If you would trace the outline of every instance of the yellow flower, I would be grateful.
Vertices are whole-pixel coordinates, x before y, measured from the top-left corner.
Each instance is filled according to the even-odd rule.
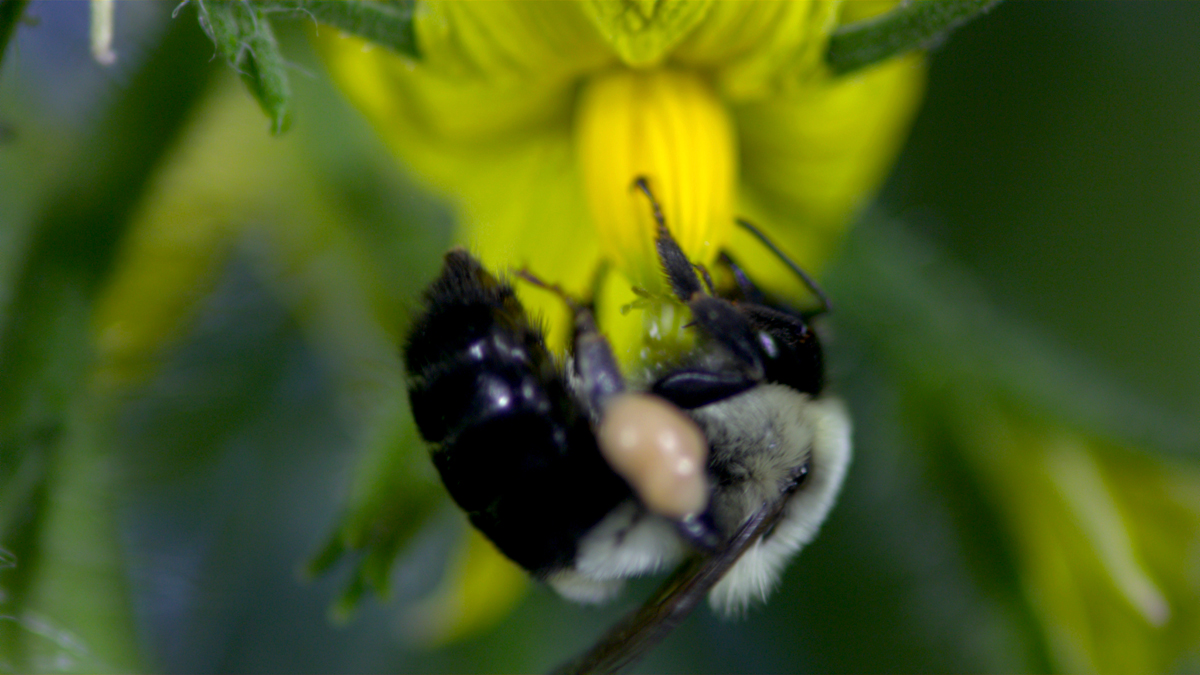
[[[815,272],[830,255],[853,214],[878,185],[894,157],[918,103],[924,79],[923,58],[918,54],[893,59],[842,77],[832,74],[823,62],[830,35],[842,20],[856,20],[894,4],[810,0],[793,2],[594,1],[582,2],[424,2],[417,4],[413,27],[421,59],[414,61],[357,39],[324,31],[317,40],[335,80],[417,177],[452,201],[457,212],[457,238],[494,270],[526,269],[572,293],[596,300],[598,322],[628,368],[687,341],[686,318],[669,303],[652,303],[641,311],[623,313],[638,287],[660,297],[666,293],[654,248],[654,223],[648,198],[631,188],[636,177],[646,177],[671,231],[691,260],[709,266],[726,250],[753,272],[754,279],[777,294],[802,297],[801,287],[788,269],[733,223],[736,215],[752,220],[802,265]],[[489,547],[475,542],[422,613],[438,617],[433,643],[501,615],[515,596],[510,590],[520,576]],[[545,318],[552,349],[563,350],[570,332],[563,302],[547,292],[518,283],[517,290],[528,311]],[[469,569],[505,570],[510,584],[477,583]]]
[[[769,288],[796,297],[800,286],[762,247],[734,227],[734,216],[750,218],[805,267],[815,270],[829,257],[850,218],[881,181],[917,106],[925,72],[920,55],[893,59],[846,76],[831,75],[822,62],[830,33],[844,20],[886,7],[888,3],[843,4],[833,1],[723,3],[664,1],[419,3],[414,28],[422,59],[416,62],[327,31],[319,40],[334,77],[416,175],[456,203],[459,240],[474,250],[490,268],[525,268],[580,295],[591,295],[603,262],[618,273],[607,275],[599,302],[600,321],[626,362],[635,361],[653,313],[622,315],[618,308],[632,300],[631,286],[661,291],[648,201],[629,187],[637,175],[647,176],[671,230],[692,260],[709,265],[723,249],[733,252]],[[565,344],[565,309],[550,294],[520,287],[525,306],[547,317],[555,347]]]

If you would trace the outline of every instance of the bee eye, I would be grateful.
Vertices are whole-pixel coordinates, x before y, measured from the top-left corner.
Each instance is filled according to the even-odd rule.
[[[788,488],[788,492],[794,492],[804,485],[809,477],[811,461],[806,461],[797,471]]]
[[[774,359],[779,357],[779,351],[775,339],[769,334],[763,331],[758,332],[758,340],[763,351],[768,357]]]
[[[657,396],[630,393],[619,395],[607,405],[597,435],[600,451],[615,472],[627,481],[641,500],[650,510],[665,516],[677,519],[703,511],[708,502],[709,490],[706,472],[708,444],[697,424],[679,409]]]

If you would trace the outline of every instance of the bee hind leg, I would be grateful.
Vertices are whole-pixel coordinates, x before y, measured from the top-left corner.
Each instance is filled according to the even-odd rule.
[[[573,368],[571,373],[575,392],[590,411],[593,419],[599,419],[607,403],[615,396],[625,392],[627,388],[616,358],[608,341],[600,331],[590,308],[585,304],[577,300],[559,286],[545,282],[526,270],[521,270],[515,275],[536,286],[554,293],[560,297],[572,312],[574,332],[572,342]]]

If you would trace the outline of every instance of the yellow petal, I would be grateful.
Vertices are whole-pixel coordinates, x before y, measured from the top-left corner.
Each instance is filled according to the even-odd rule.
[[[539,77],[456,77],[421,66],[415,67],[385,50],[371,49],[358,39],[321,35],[318,43],[334,76],[391,147],[422,180],[453,202],[457,217],[456,241],[467,246],[493,271],[500,274],[524,267],[547,281],[558,284],[576,295],[588,295],[600,255],[596,234],[587,215],[570,128],[574,83]],[[566,345],[569,321],[562,301],[549,293],[518,282],[517,291],[530,314],[546,323],[551,349],[560,350]],[[460,24],[473,14],[451,4],[440,10]],[[485,5],[511,3],[470,3],[486,14]],[[528,9],[520,2],[508,10]]]
[[[612,52],[585,14],[583,4],[575,2],[496,1],[490,2],[435,1],[419,3],[414,27],[422,55],[419,68],[456,81],[461,85],[467,79],[511,80],[559,79],[613,60]]]
[[[333,77],[352,102],[366,115],[390,146],[421,173],[428,167],[440,167],[447,157],[465,157],[489,150],[488,146],[516,142],[526,133],[535,133],[548,126],[570,119],[571,82],[561,77],[450,77],[437,69],[413,64],[385,49],[374,47],[362,40],[325,31],[316,42]],[[452,169],[446,175],[434,174],[427,177],[444,190],[456,184],[456,176]]]
[[[631,283],[653,291],[663,288],[654,246],[655,226],[647,197],[631,188],[635,177],[646,176],[670,230],[691,260],[710,264],[728,239],[732,226],[732,203],[737,160],[731,121],[710,86],[697,73],[658,69],[649,71],[616,70],[590,79],[580,95],[576,124],[577,149],[588,203],[605,254]]]
[[[690,260],[709,266],[727,243],[733,226],[733,203],[736,172],[736,148],[731,121],[708,82],[694,72],[665,69],[635,71],[620,69],[592,77],[580,94],[575,125],[576,145],[587,202],[604,257],[618,273],[607,276],[598,304],[598,318],[618,356],[626,365],[654,360],[658,354],[686,347],[689,338],[682,329],[687,315],[672,303],[658,303],[646,310],[622,313],[621,308],[636,299],[630,288],[635,286],[660,295],[667,293],[655,247],[656,226],[649,198],[632,187],[636,177],[646,177],[668,228]]]
[[[596,232],[588,220],[582,186],[568,130],[564,127],[493,154],[480,156],[478,162],[461,173],[464,180],[456,199],[458,228],[455,239],[479,256],[485,266],[500,275],[523,267],[547,282],[557,284],[579,298],[590,294],[601,254]],[[553,294],[518,281],[515,289],[529,314],[546,326],[550,349],[560,352],[566,347],[570,332],[570,319],[564,302]]]
[[[1171,617],[1170,605],[1137,557],[1128,524],[1119,512],[1114,496],[1105,484],[1099,464],[1088,448],[1079,439],[1066,437],[1052,444],[1044,459],[1058,491],[1091,547],[1113,586],[1146,622],[1154,626],[1161,626]]]
[[[843,25],[872,18],[891,10],[905,0],[853,0],[855,1],[842,3],[839,24]]]
[[[95,377],[105,385],[124,386],[137,383],[152,374],[165,347],[183,334],[195,310],[217,279],[232,243],[247,222],[266,219],[267,212],[281,219],[296,219],[317,209],[314,189],[301,191],[310,198],[298,203],[294,197],[296,186],[312,179],[301,171],[294,144],[282,144],[262,134],[261,118],[243,92],[226,81],[223,90],[209,98],[177,150],[158,174],[152,191],[138,208],[128,241],[124,243],[112,281],[99,301],[94,318],[100,364]]]
[[[672,55],[672,62],[714,71],[717,88],[723,97],[731,101],[751,100],[790,90],[823,73],[823,59],[829,36],[836,27],[840,4],[838,0],[801,0],[781,2],[724,2],[714,4],[706,17]]]
[[[917,55],[888,62],[850,77],[836,79],[790,94],[732,107],[741,143],[742,179],[737,212],[760,226],[776,243],[813,274],[831,257],[847,226],[879,186],[898,153],[920,101],[925,77],[924,59]],[[755,270],[756,280],[777,292],[793,296],[799,289],[795,276],[746,233],[737,228],[733,235],[732,250],[747,269]]]

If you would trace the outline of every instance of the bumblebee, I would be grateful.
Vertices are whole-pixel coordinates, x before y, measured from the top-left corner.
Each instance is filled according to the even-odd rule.
[[[717,609],[734,613],[767,596],[787,561],[813,537],[835,501],[851,455],[850,422],[841,401],[825,394],[822,348],[808,321],[829,307],[821,289],[752,226],[739,221],[776,253],[821,300],[821,308],[806,314],[769,299],[728,254],[719,258],[737,284],[727,291],[715,290],[707,272],[689,261],[670,233],[644,178],[634,184],[648,196],[657,222],[656,250],[673,296],[690,310],[696,348],[646,382],[628,383],[588,307],[525,271],[515,276],[559,294],[572,310],[574,331],[570,355],[558,360],[548,351],[541,328],[525,312],[510,281],[496,276],[462,248],[447,253],[440,275],[428,289],[403,351],[413,416],[450,496],[502,553],[570,599],[597,603],[616,595],[626,579],[675,565],[693,552],[708,565],[702,589]]]

